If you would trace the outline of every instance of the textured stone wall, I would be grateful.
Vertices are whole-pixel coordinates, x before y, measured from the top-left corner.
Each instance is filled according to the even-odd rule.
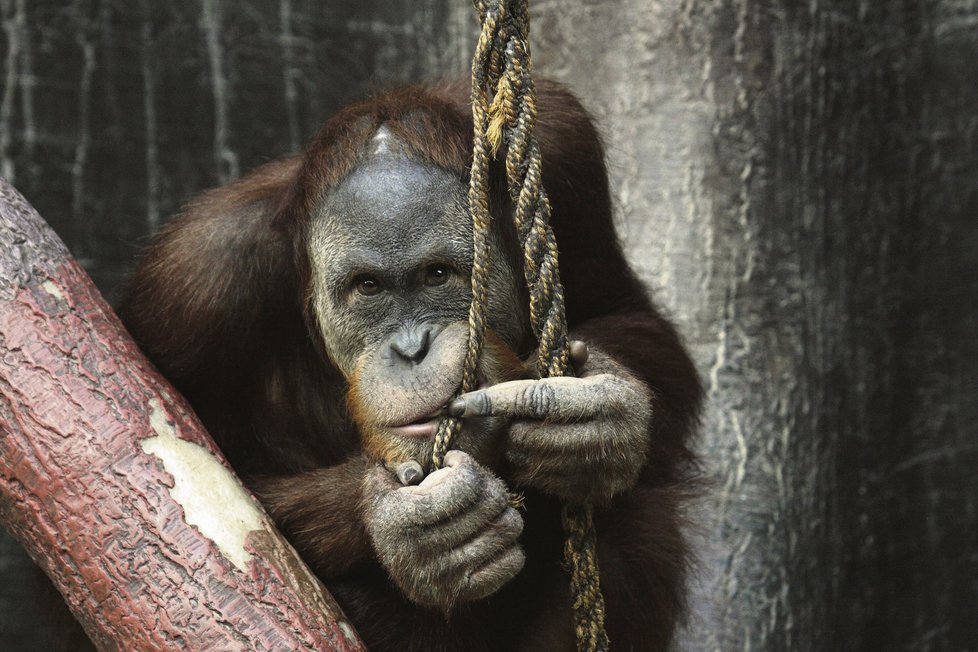
[[[709,391],[701,442],[712,487],[700,512],[702,568],[694,596],[696,614],[680,647],[698,650],[908,649],[954,650],[978,647],[978,622],[972,609],[978,594],[978,484],[973,469],[978,461],[978,310],[978,93],[974,84],[978,4],[964,1],[898,2],[695,0],[680,3],[639,1],[537,4],[538,67],[574,85],[603,122],[628,252],[686,335]]]

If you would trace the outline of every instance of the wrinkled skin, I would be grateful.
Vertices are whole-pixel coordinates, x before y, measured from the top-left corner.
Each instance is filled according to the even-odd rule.
[[[567,501],[603,503],[633,486],[644,463],[648,428],[651,417],[651,403],[648,389],[623,367],[596,349],[577,368],[580,376],[508,381],[462,395],[450,407],[451,413],[464,418],[502,417],[508,419],[508,431],[504,449],[511,479],[519,485],[534,487]]]
[[[461,396],[455,406],[465,425],[454,446],[472,456],[455,454],[448,465],[411,487],[397,465],[414,460],[412,481],[417,482],[429,466],[437,415],[458,392],[467,340],[472,238],[465,211],[463,183],[446,172],[404,157],[395,138],[382,129],[373,139],[375,152],[330,194],[312,224],[308,252],[313,278],[312,306],[326,352],[350,381],[349,405],[361,429],[365,454],[378,461],[363,484],[364,524],[379,558],[408,599],[449,613],[456,603],[480,599],[494,593],[520,570],[524,559],[517,542],[523,518],[506,504],[509,489],[493,472],[504,458],[509,481],[573,501],[607,500],[632,486],[645,459],[650,406],[648,390],[619,364],[595,350],[581,367],[582,377],[504,380],[505,374],[528,376],[510,349],[526,348],[528,325],[520,287],[522,270],[514,269],[500,233],[493,234],[496,254],[490,273],[490,323],[494,342],[485,357],[501,364],[483,363],[479,376],[483,389]]]
[[[483,599],[514,577],[523,566],[524,556],[517,540],[523,528],[522,516],[509,504],[509,493],[503,482],[463,452],[455,450],[447,452],[444,466],[430,474],[416,486],[404,486],[382,466],[375,466],[367,477],[364,487],[367,529],[383,563],[406,596],[419,604],[450,612],[456,602]]]

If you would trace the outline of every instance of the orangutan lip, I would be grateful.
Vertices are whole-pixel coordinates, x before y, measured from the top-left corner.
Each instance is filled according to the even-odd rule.
[[[433,438],[437,427],[437,419],[431,419],[423,422],[416,422],[401,426],[389,427],[389,431],[394,434],[402,437],[411,438]]]
[[[433,437],[436,428],[439,420],[448,415],[448,405],[461,390],[459,387],[447,400],[438,407],[430,412],[420,416],[408,423],[400,425],[390,425],[386,426],[389,431],[400,436],[411,437]],[[480,389],[484,386],[480,383]]]
[[[388,426],[388,430],[392,433],[403,437],[416,438],[433,438],[440,419],[447,414],[447,404],[407,424],[395,426]]]

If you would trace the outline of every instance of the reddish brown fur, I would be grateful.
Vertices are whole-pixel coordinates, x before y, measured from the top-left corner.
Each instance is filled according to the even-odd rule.
[[[369,400],[372,389],[360,381],[359,366],[348,380],[349,390],[347,397],[347,405],[353,420],[358,425],[361,436],[361,447],[363,452],[369,459],[386,463],[390,466],[396,463],[414,459],[414,448],[385,435],[385,430],[374,426],[371,412],[366,406],[375,402]],[[527,379],[536,376],[530,366],[522,360],[492,330],[486,330],[482,354],[479,360],[479,370],[478,375],[482,382],[492,385],[512,380]],[[430,458],[430,454],[419,461],[424,462]]]
[[[321,342],[304,315],[308,270],[303,244],[307,219],[320,198],[362,160],[365,142],[379,125],[386,122],[417,156],[465,176],[471,140],[467,85],[414,87],[351,106],[328,121],[303,157],[267,164],[240,181],[202,195],[164,229],[145,256],[120,307],[120,314],[145,351],[188,398],[241,474],[247,479],[286,534],[334,593],[372,650],[553,650],[572,647],[566,576],[561,569],[562,534],[557,501],[528,490],[523,539],[527,560],[523,573],[492,598],[460,609],[450,620],[405,601],[373,556],[358,513],[359,485],[366,462],[359,452],[357,429],[345,406],[346,382],[325,358]],[[687,446],[701,396],[697,376],[672,326],[658,314],[624,258],[614,231],[602,146],[591,120],[572,95],[552,83],[539,83],[539,137],[543,154],[544,182],[551,196],[572,336],[609,353],[650,386],[654,394],[649,462],[636,489],[596,515],[611,644],[618,650],[666,650],[681,609],[687,554],[681,530],[681,508],[694,460]],[[494,180],[496,210],[508,206],[497,164]]]

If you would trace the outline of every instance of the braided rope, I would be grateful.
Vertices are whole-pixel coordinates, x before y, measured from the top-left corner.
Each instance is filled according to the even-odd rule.
[[[541,377],[566,375],[570,368],[563,288],[560,282],[555,234],[550,226],[551,205],[542,184],[541,150],[533,134],[537,116],[536,98],[528,43],[529,29],[528,0],[473,0],[482,26],[473,61],[471,98],[474,127],[474,140],[469,197],[474,236],[472,299],[469,316],[469,338],[463,374],[462,392],[470,391],[476,387],[475,370],[483,344],[488,291],[487,279],[490,260],[488,234],[490,226],[488,173],[490,161],[503,145],[506,149],[507,190],[515,207],[514,223],[523,249],[524,274],[530,296],[530,322],[538,343],[535,365]],[[590,505],[565,504],[561,515],[567,538],[564,550],[565,561],[570,569],[577,650],[584,652],[605,652],[610,645],[604,627],[604,600],[600,588],[595,549],[596,538]],[[453,438],[461,428],[461,420],[447,416],[438,424],[432,461],[436,468],[440,467]]]
[[[489,235],[491,217],[489,207],[489,167],[491,155],[488,137],[490,107],[488,97],[483,89],[486,82],[485,73],[474,64],[472,72],[472,106],[474,129],[473,159],[468,196],[473,230],[473,266],[471,278],[472,296],[469,313],[469,335],[466,354],[463,366],[462,393],[474,390],[477,385],[476,372],[484,341],[485,315],[488,304],[488,273],[491,262]],[[435,436],[432,460],[434,468],[441,468],[446,453],[462,425],[461,419],[447,416],[440,420]],[[498,68],[498,56],[494,56],[494,36],[499,33],[499,12],[483,15],[483,26],[476,49],[475,61],[493,60]]]

